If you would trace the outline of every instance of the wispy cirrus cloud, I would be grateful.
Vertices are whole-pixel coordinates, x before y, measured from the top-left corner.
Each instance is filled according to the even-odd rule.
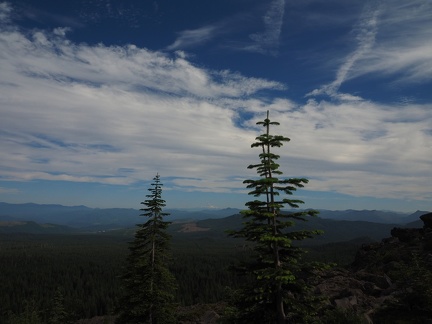
[[[353,77],[359,77],[365,75],[372,75],[375,77],[382,75],[387,76],[391,75],[396,76],[394,82],[399,83],[415,83],[432,80],[432,3],[428,1],[415,0],[408,2],[393,0],[394,1],[384,2],[385,6],[382,11],[379,26],[379,40],[374,47],[374,50],[369,52],[363,56],[353,71]]]
[[[336,77],[334,81],[310,92],[306,96],[312,96],[324,94],[334,97],[338,97],[344,100],[359,100],[359,97],[346,94],[342,94],[338,93],[340,86],[352,76],[350,74],[354,66],[358,61],[370,51],[375,43],[378,27],[378,21],[381,10],[380,8],[371,8],[367,5],[357,24],[352,32],[355,37],[356,45],[355,50],[346,57],[343,62],[337,70]]]
[[[272,0],[266,9],[265,14],[261,17],[264,29],[265,30],[249,34],[249,40],[234,40],[224,39],[219,45],[225,49],[254,52],[270,55],[277,55],[279,47],[280,37],[283,25],[285,6],[285,0]],[[195,29],[185,30],[178,33],[178,37],[172,44],[167,47],[168,50],[179,50],[188,49],[193,47],[200,46],[221,36],[236,34],[239,30],[243,32],[247,28],[251,28],[249,19],[246,14],[237,14],[237,15],[226,17],[216,23],[199,27]],[[248,27],[242,26],[238,21],[243,21]],[[253,28],[257,25],[255,21]]]
[[[192,47],[199,46],[213,39],[224,32],[224,24],[215,24],[213,25],[203,26],[199,28],[191,30],[185,30],[178,33],[178,37],[172,44],[167,47],[168,50],[172,50],[185,49]]]
[[[273,0],[270,5],[267,11],[263,17],[264,27],[264,31],[256,33],[254,33],[249,36],[253,43],[243,47],[243,50],[254,52],[258,52],[264,54],[276,55],[278,51],[279,44],[279,40],[282,28],[284,16],[285,6],[285,0]]]
[[[12,11],[12,8],[10,4],[6,2],[1,2],[0,5],[0,23],[4,23],[9,22],[10,18],[10,15]]]
[[[12,188],[8,188],[0,187],[0,194],[4,194],[13,195],[18,194],[20,191],[18,189]]]
[[[432,14],[432,3],[418,0],[408,2],[397,0],[381,2],[375,7],[366,6],[356,25],[352,30],[353,40],[356,45],[355,49],[342,60],[336,73],[334,81],[310,92],[308,96],[324,94],[340,98],[349,94],[338,93],[341,85],[353,79],[368,76],[372,77],[376,80],[383,77],[394,76],[392,83],[415,83],[432,80]],[[362,99],[355,96],[351,99],[357,100]]]

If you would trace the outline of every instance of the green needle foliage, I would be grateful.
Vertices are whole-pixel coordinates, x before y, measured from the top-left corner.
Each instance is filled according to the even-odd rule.
[[[131,242],[129,247],[130,253],[127,259],[127,263],[123,277],[123,295],[120,301],[120,315],[117,323],[145,323],[156,324],[175,323],[175,316],[174,293],[176,286],[174,277],[169,269],[170,255],[170,243],[171,237],[167,232],[167,228],[170,222],[164,221],[164,217],[170,215],[161,211],[166,202],[161,198],[162,186],[159,175],[157,174],[149,190],[152,194],[146,195],[148,199],[141,203],[147,207],[140,209],[144,212],[140,215],[149,219],[143,224],[138,224],[138,229],[135,234],[135,239]]]
[[[282,195],[290,197],[297,188],[302,188],[309,180],[302,178],[281,179],[277,177],[282,174],[276,161],[281,157],[273,153],[273,148],[278,148],[291,139],[278,135],[270,135],[270,127],[280,124],[276,122],[271,122],[267,110],[267,119],[256,124],[264,127],[265,132],[256,138],[256,142],[251,145],[252,148],[261,148],[260,163],[247,166],[250,170],[255,168],[260,178],[255,180],[245,180],[244,182],[250,190],[249,194],[257,198],[246,203],[248,209],[242,212],[245,221],[241,230],[229,232],[230,236],[244,239],[252,243],[253,255],[251,261],[236,269],[245,276],[248,283],[235,299],[234,306],[238,311],[232,311],[231,321],[237,323],[306,323],[316,313],[314,296],[309,293],[305,280],[311,270],[300,262],[303,250],[292,242],[312,237],[321,232],[301,230],[297,231],[290,229],[295,225],[295,221],[305,221],[307,216],[315,216],[318,212],[313,210],[290,212],[282,212],[283,207],[298,208],[303,201],[296,199],[283,198]]]
[[[53,299],[51,308],[49,312],[49,315],[48,324],[62,324],[69,323],[71,322],[67,320],[69,316],[65,308],[64,301],[64,297],[60,288],[58,287],[56,291]]]

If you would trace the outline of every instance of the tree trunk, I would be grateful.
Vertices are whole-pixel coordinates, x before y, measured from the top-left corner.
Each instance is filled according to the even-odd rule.
[[[286,324],[286,317],[285,313],[283,300],[282,291],[281,285],[279,284],[277,289],[278,289],[276,298],[277,308],[277,323],[280,324]]]

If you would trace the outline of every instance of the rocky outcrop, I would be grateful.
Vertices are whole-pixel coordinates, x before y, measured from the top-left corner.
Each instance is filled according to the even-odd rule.
[[[326,297],[328,308],[338,308],[359,314],[367,323],[373,323],[371,316],[375,309],[380,308],[387,300],[391,299],[396,288],[391,279],[386,275],[379,275],[363,271],[354,272],[346,269],[334,269],[329,271],[322,277],[323,281],[316,286],[316,291],[318,294]]]
[[[190,306],[181,307],[178,309],[179,319],[178,324],[217,324],[221,316],[218,314],[222,314],[224,309],[226,305],[222,303],[217,304],[201,304]]]
[[[424,224],[424,228],[394,228],[391,232],[392,236],[376,243],[364,245],[357,253],[355,260],[349,269],[332,269],[319,274],[319,282],[315,284],[317,294],[324,296],[329,308],[338,309],[359,314],[367,323],[373,323],[375,313],[385,305],[391,302],[396,302],[402,290],[409,291],[409,287],[402,287],[400,280],[400,270],[412,265],[414,259],[427,263],[432,270],[432,213],[420,216]]]
[[[357,314],[358,322],[375,324],[384,323],[393,323],[399,320],[397,312],[393,319],[381,320],[377,315],[387,305],[394,303],[399,307],[401,302],[400,296],[402,292],[410,292],[416,295],[419,287],[415,286],[416,278],[410,278],[409,282],[401,282],[400,273],[408,269],[415,263],[420,261],[426,263],[428,269],[432,269],[432,213],[420,216],[424,224],[423,228],[395,228],[391,230],[391,236],[379,242],[363,245],[358,251],[354,261],[349,268],[338,268],[317,272],[312,284],[315,288],[315,294],[324,298],[324,308],[328,311],[341,310],[337,314],[347,315]],[[179,324],[212,324],[217,323],[226,305],[222,304],[198,305],[179,308],[180,319]],[[428,313],[419,321],[414,321],[401,319],[401,323],[432,323],[432,318]],[[326,313],[318,320],[323,323],[334,323],[334,321],[326,319]],[[418,278],[417,283],[423,284],[422,278]],[[342,323],[344,319],[337,318],[337,323]],[[432,305],[432,291],[431,289],[430,300]],[[402,316],[406,309],[401,308]],[[429,304],[429,297],[424,302]],[[432,283],[432,272],[429,277]],[[414,272],[413,276],[418,275]],[[347,320],[346,322],[355,323]]]
[[[424,225],[424,229],[432,229],[432,213],[427,213],[429,214],[425,214],[419,217],[423,221]]]

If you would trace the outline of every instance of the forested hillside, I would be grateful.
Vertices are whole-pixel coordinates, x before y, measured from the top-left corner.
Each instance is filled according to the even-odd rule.
[[[0,281],[0,323],[8,323],[6,319],[18,319],[36,313],[44,324],[55,308],[57,292],[61,293],[62,303],[69,319],[73,321],[80,319],[115,314],[118,300],[119,278],[127,251],[127,244],[132,238],[133,230],[106,233],[84,234],[38,234],[0,233],[0,278],[5,279]],[[180,306],[189,306],[202,304],[219,303],[225,300],[227,288],[235,289],[239,283],[238,278],[228,269],[233,263],[248,256],[249,250],[247,245],[222,235],[224,227],[221,222],[219,230],[209,235],[208,231],[186,232],[177,232],[183,224],[173,224],[173,262],[170,266],[177,279],[179,286],[175,294]],[[304,260],[334,262],[341,266],[347,265],[353,262],[359,248],[366,243],[379,242],[390,235],[390,230],[381,238],[375,241],[369,237],[361,237],[350,241],[309,246]],[[189,310],[185,307],[186,316],[198,316],[199,312],[195,306]],[[215,220],[196,222],[200,227],[212,227]],[[228,221],[225,225],[232,226]],[[9,323],[23,323],[17,321]]]
[[[125,235],[121,234],[115,235],[104,233],[88,235],[48,235],[16,233],[12,234],[0,234],[0,277],[8,279],[0,281],[0,323],[7,323],[6,319],[34,309],[45,321],[52,310],[55,293],[59,290],[64,298],[63,304],[69,318],[73,320],[115,313],[119,286],[119,275],[122,269],[127,251],[127,242],[133,238],[130,234]],[[197,233],[176,236],[173,240],[173,262],[171,268],[177,279],[179,285],[176,296],[180,305],[191,305],[221,302],[225,296],[226,287],[234,288],[239,284],[238,280],[229,269],[230,265],[242,258],[247,258],[248,248],[235,240],[219,237],[207,238]],[[308,258],[326,261],[339,261],[342,265],[352,261],[358,247],[367,240],[362,240],[349,243],[315,246],[308,255]]]

